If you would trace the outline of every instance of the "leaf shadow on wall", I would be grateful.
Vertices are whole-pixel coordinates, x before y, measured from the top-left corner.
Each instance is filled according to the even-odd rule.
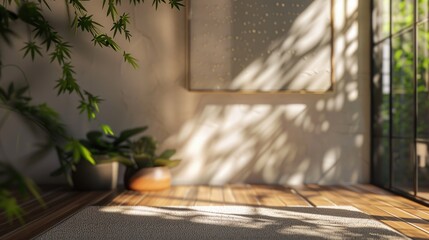
[[[176,183],[196,183],[219,184],[240,182],[255,183],[286,184],[355,182],[365,180],[365,163],[362,155],[367,139],[365,139],[366,117],[362,113],[369,102],[359,96],[364,86],[361,80],[367,76],[359,76],[358,52],[364,37],[357,37],[362,28],[356,23],[364,19],[358,13],[360,7],[349,5],[348,0],[343,3],[344,16],[339,15],[342,26],[336,26],[335,44],[339,47],[336,51],[336,58],[341,60],[336,64],[335,73],[337,80],[334,93],[319,95],[280,94],[268,95],[244,95],[230,94],[214,95],[206,94],[201,96],[195,117],[185,123],[181,129],[172,137],[177,143],[184,162],[174,171]],[[291,68],[297,68],[295,72],[300,72],[299,67],[289,63]],[[267,63],[263,63],[260,69],[262,75]],[[289,32],[288,36],[294,36],[294,32]],[[368,10],[363,6],[362,11]],[[298,59],[302,56],[294,56]]]

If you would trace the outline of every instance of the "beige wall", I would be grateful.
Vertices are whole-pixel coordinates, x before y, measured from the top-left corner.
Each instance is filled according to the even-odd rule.
[[[26,66],[26,72],[32,87],[31,94],[39,102],[48,102],[61,113],[64,120],[75,137],[81,137],[90,129],[96,128],[99,123],[109,123],[116,131],[133,126],[146,125],[150,127],[148,132],[160,140],[162,148],[178,148],[178,157],[183,159],[182,165],[174,169],[174,181],[178,184],[220,184],[230,182],[270,183],[289,184],[314,183],[325,184],[367,182],[369,178],[369,155],[370,74],[369,37],[370,1],[336,0],[335,9],[335,73],[336,83],[335,92],[320,95],[304,94],[258,94],[252,95],[230,94],[205,94],[188,92],[185,88],[185,50],[184,11],[178,12],[162,6],[156,13],[148,4],[130,10],[135,18],[133,25],[133,40],[131,44],[121,41],[125,50],[133,53],[139,60],[140,67],[137,71],[121,61],[121,55],[113,53],[107,49],[93,49],[85,34],[78,34],[73,42],[76,47],[73,58],[81,85],[105,99],[98,120],[90,123],[77,114],[75,97],[66,95],[58,97],[52,89],[60,73],[60,68],[49,65],[47,60],[37,60],[35,64],[20,59],[21,53],[3,50],[4,63],[16,63]],[[38,130],[30,127],[12,113],[1,130],[1,155],[42,183],[64,180],[49,177],[48,173],[58,165],[54,152],[39,151],[38,144],[43,142]],[[63,19],[66,13],[60,2],[51,19]],[[16,70],[9,68],[4,70],[4,76],[19,76]]]

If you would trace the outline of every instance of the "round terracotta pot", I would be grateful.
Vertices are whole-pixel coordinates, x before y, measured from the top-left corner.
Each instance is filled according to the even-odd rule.
[[[149,168],[143,168],[139,170],[135,171],[127,169],[127,171],[125,174],[125,182],[128,189],[136,191],[155,191],[167,189],[171,186],[171,173],[169,168],[165,167],[153,167]]]

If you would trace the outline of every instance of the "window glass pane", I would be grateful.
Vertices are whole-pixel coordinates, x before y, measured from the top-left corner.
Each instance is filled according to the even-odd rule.
[[[392,38],[392,79],[393,83],[392,96],[392,135],[398,137],[414,137],[414,83],[413,85],[414,78],[413,55],[413,35],[412,31],[410,31]]]
[[[425,139],[429,139],[429,90],[428,92],[429,84],[428,72],[429,62],[429,40],[428,23],[425,23],[418,26],[417,33],[417,73],[417,108],[418,112],[417,117],[417,138]]]
[[[413,4],[414,0],[392,0],[392,32],[395,33],[408,27],[411,27],[413,23],[414,19],[414,18],[413,14],[414,10]]]
[[[429,198],[429,158],[425,155],[429,150],[429,45],[428,24],[422,23],[428,19],[429,9],[429,0],[373,0],[372,18],[373,44],[372,66],[373,70],[372,83],[372,100],[373,118],[372,129],[373,133],[372,146],[372,182],[380,186],[391,187],[414,195],[416,181],[422,182],[421,188],[427,187],[428,196]],[[419,22],[418,29],[414,30],[416,17]],[[418,56],[414,55],[417,49]],[[424,175],[417,178],[418,174]],[[416,172],[418,165],[420,169]]]
[[[375,136],[382,137],[380,136],[389,137],[389,123],[390,101],[390,43],[389,38],[374,47],[373,66],[373,97],[372,95],[373,103],[373,121],[373,132]]]
[[[418,196],[425,198],[429,200],[429,146],[429,142],[425,141],[418,141],[416,144],[416,156],[418,172]]]
[[[429,135],[429,96],[428,92],[429,84],[428,72],[429,60],[429,48],[428,23],[424,23],[417,26],[417,74],[416,78],[417,84],[417,138],[420,139],[416,144],[416,158],[418,182],[418,196],[424,198],[429,199],[429,159],[428,155]]]
[[[373,21],[372,25],[373,29],[374,42],[377,42],[389,36],[390,30],[390,0],[375,0],[374,3],[374,8],[372,13],[373,15]]]
[[[397,189],[407,192],[414,195],[414,171],[415,173],[413,156],[414,150],[414,140],[410,139],[392,139],[392,161],[393,173],[392,186]]]
[[[428,12],[429,6],[429,0],[418,0],[418,10],[417,8],[418,14],[418,20],[421,21],[422,21],[428,18],[428,16],[429,10]]]
[[[390,157],[389,138],[374,138],[372,144],[373,142],[373,148],[372,177],[373,183],[377,184],[377,185],[385,187],[389,187],[390,175]]]

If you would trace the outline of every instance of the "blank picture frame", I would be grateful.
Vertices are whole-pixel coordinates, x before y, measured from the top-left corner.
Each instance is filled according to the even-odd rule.
[[[334,91],[334,35],[333,18],[334,0],[187,0],[186,5],[186,58],[187,72],[186,81],[188,90],[195,92],[226,92],[249,93],[326,93]]]

